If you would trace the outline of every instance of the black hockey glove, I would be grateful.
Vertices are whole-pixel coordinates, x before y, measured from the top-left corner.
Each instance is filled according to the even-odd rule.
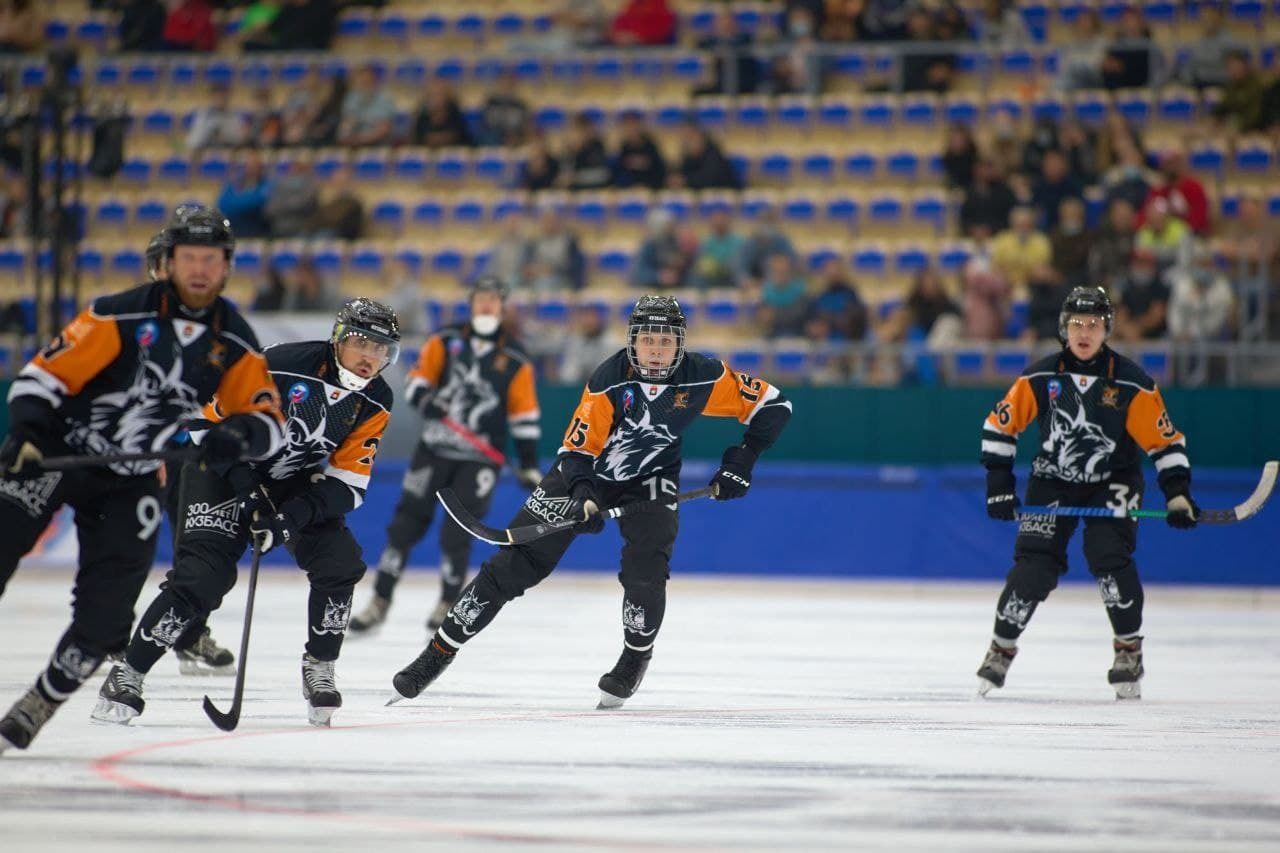
[[[250,427],[243,418],[233,416],[214,425],[206,432],[201,444],[201,462],[208,467],[224,468],[242,460],[250,451],[251,432]]]
[[[1185,530],[1194,528],[1198,523],[1200,509],[1189,493],[1185,492],[1168,499],[1166,505],[1168,513],[1166,519],[1168,525],[1176,529]]]
[[[1011,468],[995,467],[987,470],[987,513],[990,518],[1005,521],[1012,521],[1016,519],[1016,512],[1021,503],[1016,493],[1016,478]]]
[[[251,489],[248,493],[242,496],[239,503],[239,510],[241,519],[255,519],[260,515],[264,516],[274,515],[276,511],[274,504],[267,493],[265,486],[260,485]]]
[[[411,392],[408,398],[408,402],[424,419],[439,419],[447,415],[448,411],[437,402],[437,389],[419,385]]]
[[[589,480],[583,480],[574,485],[571,491],[571,501],[566,510],[566,517],[584,519],[573,528],[576,533],[597,534],[604,530],[604,519],[600,512],[600,502],[593,485]]]
[[[0,446],[0,476],[13,479],[26,480],[39,476],[44,472],[40,465],[44,455],[33,441],[34,436],[31,430],[19,424],[13,424],[9,433]]]
[[[304,506],[299,504],[297,497],[283,503],[278,511],[273,511],[269,508],[255,513],[250,528],[252,535],[258,540],[262,555],[276,547],[282,545],[288,546],[296,539],[298,531],[304,526],[303,519],[306,513]]]
[[[752,472],[758,454],[744,446],[736,445],[728,448],[724,451],[721,466],[708,484],[716,488],[715,499],[720,501],[741,498],[746,495],[751,484]]]

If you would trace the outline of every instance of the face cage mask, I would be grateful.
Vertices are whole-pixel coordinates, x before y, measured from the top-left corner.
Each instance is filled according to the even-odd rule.
[[[1069,318],[1074,315],[1096,317],[1101,318],[1104,322],[1104,331],[1103,344],[1109,339],[1113,326],[1114,314],[1086,314],[1079,312],[1065,312],[1060,312],[1058,330],[1060,342],[1065,346],[1068,344],[1068,326]]]
[[[371,380],[399,359],[400,343],[361,331],[340,326],[334,332],[332,339],[334,358],[340,384],[347,390],[356,391],[363,390]],[[382,364],[373,375],[367,378],[362,377],[342,365],[339,349],[344,341],[352,337],[387,346],[388,352]]]
[[[636,324],[629,327],[627,352],[629,361],[632,367],[643,380],[653,382],[663,382],[671,376],[682,361],[685,349],[685,328],[667,325]],[[667,335],[676,338],[676,352],[670,365],[665,368],[649,368],[641,364],[636,349],[637,337],[642,334]]]

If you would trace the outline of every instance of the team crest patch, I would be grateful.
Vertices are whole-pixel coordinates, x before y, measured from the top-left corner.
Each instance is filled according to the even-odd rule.
[[[674,393],[673,408],[676,409],[685,409],[688,407],[689,397],[689,391],[679,391]]]
[[[1101,401],[1101,405],[1115,409],[1119,409],[1119,387],[1107,387],[1102,389]]]
[[[159,332],[158,325],[153,321],[148,320],[140,324],[135,333],[135,337],[137,342],[140,347],[147,348],[153,345],[159,337]]]
[[[449,341],[448,348],[450,355],[455,356],[459,355],[462,351],[463,347],[463,340],[454,338]]]
[[[635,396],[633,391],[629,389],[626,389],[623,394],[622,400],[624,412],[629,412],[634,402]]]
[[[308,398],[310,391],[305,382],[297,382],[290,387],[289,392],[289,400],[291,404],[297,405],[302,403]]]
[[[1060,396],[1061,390],[1061,384],[1058,380],[1054,379],[1049,381],[1047,386],[1049,401],[1055,401]]]

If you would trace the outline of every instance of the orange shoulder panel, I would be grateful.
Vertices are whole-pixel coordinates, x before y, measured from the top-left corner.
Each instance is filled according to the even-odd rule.
[[[1150,453],[1183,440],[1183,436],[1172,423],[1158,387],[1150,391],[1140,389],[1130,403],[1127,414],[1126,429],[1143,450]]]
[[[509,385],[507,403],[507,412],[509,417],[514,418],[536,414],[539,410],[533,367],[526,361],[516,372]]]
[[[611,428],[614,413],[613,404],[606,393],[592,393],[587,387],[584,391],[569,427],[565,434],[562,445],[564,450],[582,452],[593,456],[598,456],[607,442]]]
[[[418,377],[424,379],[430,383],[432,387],[438,387],[445,360],[445,349],[443,341],[440,336],[434,335],[428,339],[420,352],[418,362],[409,373],[409,377]]]
[[[1019,377],[1002,400],[994,407],[986,419],[985,424],[988,428],[1012,437],[1017,437],[1034,420],[1038,413],[1038,404],[1030,382],[1026,377]]]
[[[748,420],[758,404],[769,396],[772,387],[769,383],[745,373],[736,372],[722,362],[725,371],[715,382],[709,399],[703,411],[706,415],[720,417],[733,417],[744,423]]]
[[[122,348],[118,326],[114,318],[98,316],[86,308],[48,345],[31,360],[33,365],[55,377],[65,385],[69,395],[76,395],[90,381],[117,357]]]

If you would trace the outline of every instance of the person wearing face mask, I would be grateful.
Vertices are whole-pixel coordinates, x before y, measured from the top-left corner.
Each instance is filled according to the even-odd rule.
[[[437,510],[436,492],[448,486],[477,518],[487,514],[509,437],[516,450],[515,476],[522,486],[531,489],[542,479],[536,451],[541,427],[533,364],[523,344],[508,334],[503,322],[508,286],[495,275],[477,279],[470,294],[470,320],[441,330],[427,340],[408,378],[405,401],[424,418],[423,432],[410,460],[376,573],[373,599],[351,622],[352,635],[368,635],[384,623],[410,551],[428,532]],[[466,580],[473,539],[446,514],[440,530],[441,596],[427,621],[427,631],[434,632],[456,600]]]
[[[987,472],[987,513],[992,519],[1020,522],[1014,550],[1014,561],[997,604],[993,639],[978,671],[980,696],[1004,685],[1020,637],[1039,604],[1046,600],[1067,570],[1067,546],[1080,522],[1077,517],[1020,514],[1014,469],[1018,436],[1034,424],[1038,426],[1038,446],[1025,496],[1028,505],[1101,507],[1123,510],[1141,507],[1145,488],[1140,459],[1144,452],[1152,460],[1168,511],[1167,523],[1178,530],[1195,527],[1200,511],[1191,495],[1191,469],[1185,438],[1173,424],[1156,383],[1140,366],[1106,345],[1116,319],[1109,296],[1101,287],[1076,287],[1063,302],[1059,319],[1061,351],[1028,367],[983,422],[980,458]],[[1138,528],[1136,520],[1103,516],[1084,519],[1084,555],[1098,586],[1114,635],[1114,662],[1106,677],[1118,699],[1138,699],[1143,675],[1142,640],[1143,589],[1134,558]]]

